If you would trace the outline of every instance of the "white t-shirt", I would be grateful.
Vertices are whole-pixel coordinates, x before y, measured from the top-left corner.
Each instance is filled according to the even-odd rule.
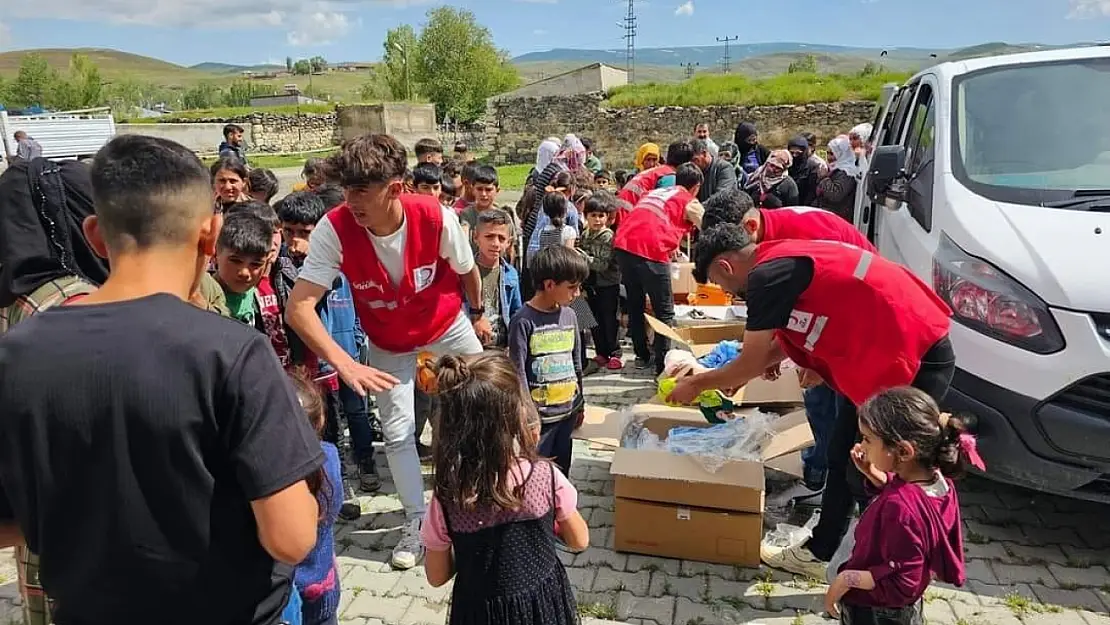
[[[325,218],[320,220],[310,235],[309,253],[299,274],[298,278],[329,289],[340,272],[342,249],[338,236],[330,220]],[[461,275],[468,273],[474,268],[474,259],[471,246],[453,209],[443,208],[443,224],[439,245],[439,256],[447,261],[454,271]],[[378,257],[394,286],[398,286],[403,276],[404,268],[404,245],[406,238],[407,220],[397,231],[387,236],[379,237],[364,229]]]

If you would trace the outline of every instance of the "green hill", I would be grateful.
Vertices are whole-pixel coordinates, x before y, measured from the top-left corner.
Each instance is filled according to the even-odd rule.
[[[151,82],[160,86],[176,86],[192,84],[209,76],[208,74],[154,58],[110,49],[86,48],[74,48],[70,49],[47,49],[23,50],[0,53],[0,76],[10,77],[16,74],[24,56],[32,52],[45,57],[50,66],[59,71],[68,71],[71,57],[77,53],[86,55],[97,65],[103,77],[107,80],[130,78],[143,82]]]

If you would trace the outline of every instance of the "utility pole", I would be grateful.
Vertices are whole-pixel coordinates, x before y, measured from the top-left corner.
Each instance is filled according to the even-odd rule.
[[[730,46],[730,42],[738,40],[738,36],[729,37],[727,36],[723,38],[719,37],[715,38],[717,42],[723,42],[725,45],[725,51],[721,61],[723,73],[730,73],[731,67]]]
[[[405,95],[406,101],[412,101],[411,84],[409,74],[409,46],[407,41],[403,44],[396,42],[393,47],[402,55],[403,73],[405,85]]]
[[[688,62],[684,64],[680,64],[684,67],[685,73],[685,79],[691,79],[695,74],[696,70],[695,68],[701,64]]]
[[[635,83],[635,38],[637,30],[637,18],[635,14],[635,0],[627,0],[627,14],[622,25],[625,31],[624,37],[626,44],[626,71],[628,74],[628,80],[629,84]]]

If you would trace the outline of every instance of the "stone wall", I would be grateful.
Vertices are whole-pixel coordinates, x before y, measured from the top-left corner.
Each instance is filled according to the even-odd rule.
[[[853,125],[873,119],[873,102],[842,102],[771,106],[652,107],[610,108],[603,106],[604,93],[571,96],[490,100],[486,117],[486,146],[496,163],[526,163],[534,161],[538,144],[548,136],[560,137],[572,132],[591,139],[608,166],[613,169],[630,167],[636,150],[644,142],[656,142],[665,150],[666,143],[690,137],[696,123],[709,122],[712,137],[718,144],[732,140],[734,130],[739,123],[746,121],[754,122],[760,130],[761,142],[769,146],[782,147],[790,137],[806,131],[815,133],[822,145],[838,133],[846,133]]]

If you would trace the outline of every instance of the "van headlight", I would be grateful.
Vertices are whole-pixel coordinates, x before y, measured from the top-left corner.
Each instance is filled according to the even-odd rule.
[[[958,247],[947,235],[943,233],[933,261],[933,285],[936,292],[953,309],[955,321],[980,333],[1038,354],[1049,354],[1062,350],[1065,345],[1063,337],[1045,302],[1031,291],[986,261],[971,256]]]

